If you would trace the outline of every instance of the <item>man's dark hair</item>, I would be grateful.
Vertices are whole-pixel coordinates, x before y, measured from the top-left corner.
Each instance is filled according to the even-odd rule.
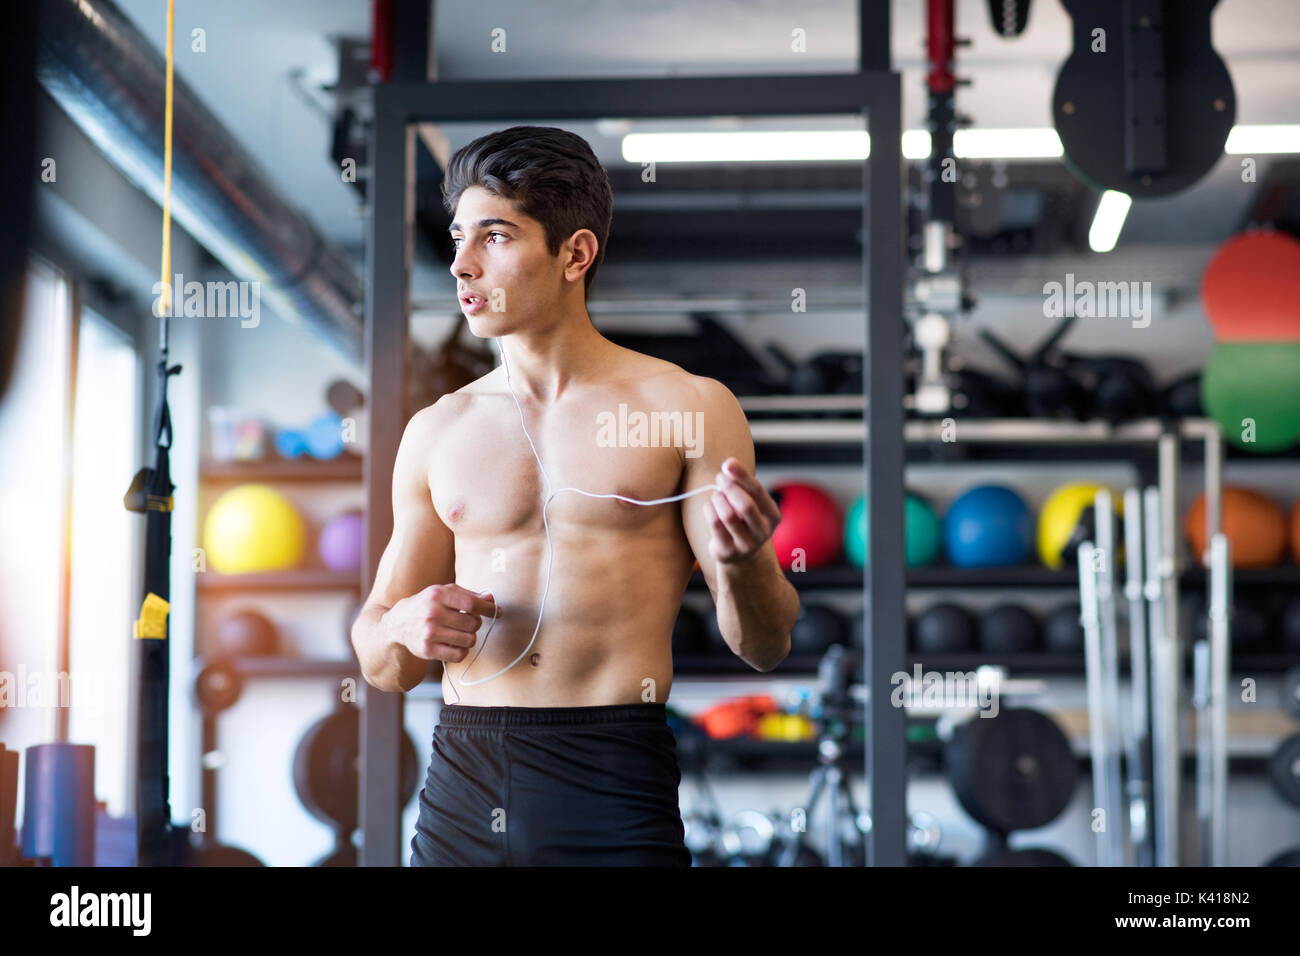
[[[604,257],[612,216],[612,191],[607,174],[585,139],[566,130],[550,127],[516,126],[479,137],[456,152],[449,161],[442,187],[445,209],[453,216],[462,192],[474,185],[513,202],[521,213],[543,224],[549,255],[556,256],[562,243],[580,229],[590,229],[598,241],[598,253],[585,275],[584,298]]]

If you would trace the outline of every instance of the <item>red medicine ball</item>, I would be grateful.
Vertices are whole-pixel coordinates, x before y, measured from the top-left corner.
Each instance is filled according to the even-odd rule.
[[[815,568],[831,564],[839,557],[843,530],[843,514],[839,505],[825,490],[813,485],[793,482],[777,484],[769,492],[781,509],[781,519],[772,536],[772,542],[781,567],[790,571],[797,557],[802,556],[800,567]]]

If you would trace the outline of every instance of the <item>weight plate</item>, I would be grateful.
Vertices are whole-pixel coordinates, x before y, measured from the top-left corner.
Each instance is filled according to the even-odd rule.
[[[1269,761],[1269,778],[1274,787],[1282,798],[1295,805],[1300,806],[1300,733],[1284,739],[1279,745]]]
[[[354,706],[345,705],[311,726],[300,741],[293,759],[293,776],[295,791],[306,809],[315,817],[351,833],[358,825],[358,799],[359,712]],[[403,807],[415,792],[418,784],[418,760],[415,748],[408,734],[403,733],[401,752],[401,802]]]
[[[1004,848],[981,857],[974,865],[980,867],[1042,867],[1046,866],[1069,867],[1074,865],[1065,857],[1053,851],[1045,849],[1008,849]]]
[[[1292,717],[1300,720],[1300,666],[1291,669],[1283,675],[1280,689],[1282,709]]]
[[[957,727],[945,748],[945,758],[952,785],[959,802],[972,818],[999,833],[1043,826],[1055,819],[1069,803],[1075,791],[1079,771],[1077,761],[1063,732],[1049,716],[1027,708],[1003,709],[995,718],[976,717]]]

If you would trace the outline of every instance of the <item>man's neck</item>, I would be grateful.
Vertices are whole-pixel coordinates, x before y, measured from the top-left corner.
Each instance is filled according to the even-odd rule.
[[[558,399],[571,387],[592,380],[597,369],[608,362],[616,347],[597,332],[586,317],[585,313],[538,332],[520,332],[503,337],[500,341],[510,373],[510,384],[516,395],[549,405]]]

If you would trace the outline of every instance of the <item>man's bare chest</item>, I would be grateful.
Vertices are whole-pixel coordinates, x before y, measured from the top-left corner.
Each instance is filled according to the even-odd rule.
[[[555,493],[545,515],[553,532],[566,530],[634,532],[664,523],[666,514],[676,523],[681,502],[641,507],[615,498],[594,498],[561,489],[574,487],[593,494],[648,500],[676,495],[683,477],[683,451],[669,436],[621,428],[601,404],[587,403],[524,418],[533,444],[525,437],[518,409],[507,396],[506,401],[479,402],[451,422],[433,441],[428,469],[430,491],[439,516],[453,534],[467,537],[542,533],[542,509],[547,489]],[[543,478],[533,446],[545,467],[549,483]]]

